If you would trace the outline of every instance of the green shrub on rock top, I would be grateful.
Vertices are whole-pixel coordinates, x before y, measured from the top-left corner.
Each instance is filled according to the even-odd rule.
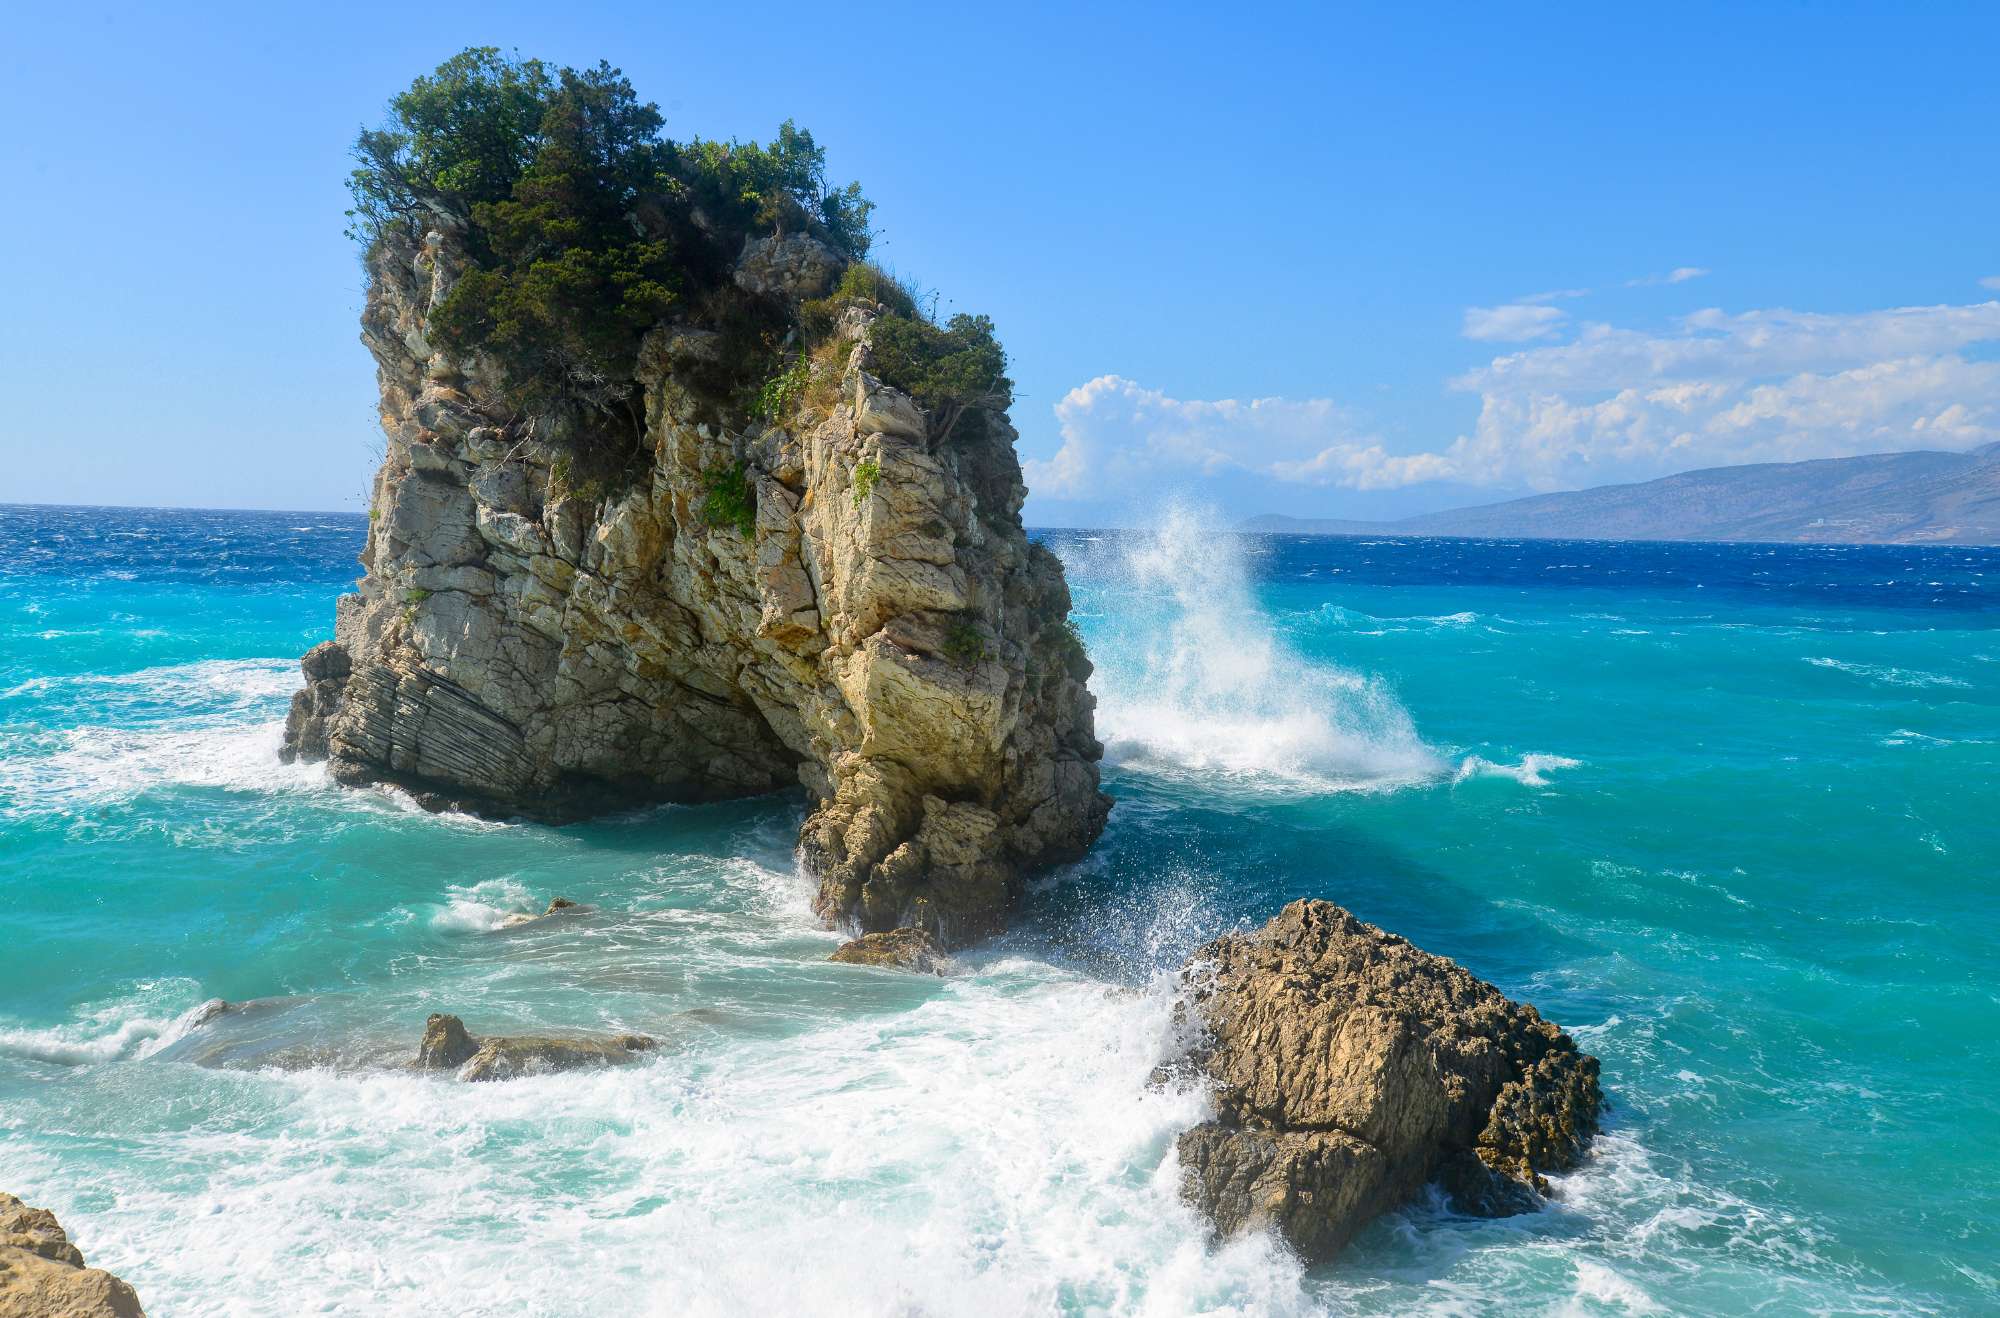
[[[674,307],[731,295],[730,274],[745,239],[760,233],[807,230],[857,260],[868,249],[870,205],[856,185],[828,186],[824,150],[788,120],[772,144],[669,140],[658,107],[640,101],[626,77],[606,63],[579,70],[508,56],[491,47],[466,49],[391,101],[388,125],[359,134],[349,233],[371,248],[391,233],[417,240],[434,225],[459,229],[470,261],[433,314],[428,330],[447,351],[486,351],[500,365],[511,400],[530,413],[575,403],[635,429],[642,421],[632,380],[640,339]]]
[[[635,371],[643,336],[668,317],[684,317],[723,332],[727,347],[702,391],[729,412],[778,417],[813,389],[808,405],[830,404],[839,374],[797,363],[768,380],[773,354],[799,330],[811,354],[825,349],[842,306],[858,302],[883,308],[871,336],[879,374],[928,410],[935,437],[952,435],[967,412],[1007,408],[1012,398],[1005,357],[986,316],[957,315],[938,325],[934,299],[868,260],[872,206],[856,184],[830,185],[822,146],[788,120],[769,143],[669,139],[661,112],[608,63],[576,70],[479,46],[456,55],[391,100],[387,122],[356,138],[349,233],[374,252],[386,238],[416,245],[434,228],[451,235],[449,247],[462,260],[425,329],[448,353],[483,353],[497,366],[508,400],[528,419],[561,412],[567,421],[548,430],[604,474],[607,490],[649,460]],[[736,288],[731,277],[748,238],[809,232],[848,260],[836,289],[796,311]]]

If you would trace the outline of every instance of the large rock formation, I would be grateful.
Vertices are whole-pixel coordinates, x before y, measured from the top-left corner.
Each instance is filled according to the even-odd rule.
[[[694,315],[651,332],[629,385],[641,476],[628,487],[578,476],[579,409],[525,416],[506,398],[495,362],[434,349],[425,327],[466,260],[460,226],[442,216],[422,240],[389,232],[371,249],[363,338],[377,361],[387,451],[373,488],[363,581],[337,603],[335,640],[309,653],[284,739],[287,757],[327,758],[337,781],[397,783],[428,803],[559,821],[638,801],[725,799],[803,783],[811,809],[800,839],[824,916],[874,931],[915,924],[956,942],[998,927],[1025,871],[1080,856],[1103,827],[1087,660],[1066,625],[1069,600],[1059,561],[1022,532],[1023,485],[1006,417],[983,413],[941,438],[922,408],[871,373],[870,328],[881,308],[849,301],[815,354],[812,388],[779,422],[754,420],[731,389],[729,317]],[[730,293],[796,326],[798,299],[826,293],[845,260],[811,236],[797,233],[747,242]]]
[[[0,1193],[0,1318],[145,1318],[133,1287],[107,1272],[86,1266],[82,1253],[48,1210],[31,1208],[12,1195]]]
[[[1534,1207],[1548,1187],[1539,1173],[1573,1166],[1594,1128],[1601,1100],[1597,1063],[1530,1006],[1515,1003],[1449,960],[1436,957],[1325,902],[1299,900],[1255,933],[1224,936],[1199,952],[1185,972],[1190,1001],[1204,1030],[1186,1062],[1213,1084],[1217,1116],[1179,1137],[1184,1193],[1225,1234],[1266,1225],[1276,1227],[1309,1263],[1330,1258],[1371,1217],[1404,1203],[1429,1181],[1440,1179],[1461,1211],[1494,1217]]]

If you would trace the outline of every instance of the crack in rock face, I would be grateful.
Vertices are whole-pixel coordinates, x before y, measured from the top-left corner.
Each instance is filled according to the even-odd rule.
[[[1534,1209],[1549,1188],[1541,1173],[1573,1167],[1595,1130],[1601,1102],[1599,1065],[1554,1024],[1458,967],[1323,901],[1297,901],[1256,932],[1224,936],[1199,951],[1183,973],[1188,1006],[1203,1037],[1163,1078],[1198,1078],[1212,1085],[1217,1115],[1179,1138],[1184,1194],[1224,1234],[1275,1226],[1309,1264],[1332,1258],[1369,1219],[1406,1202],[1436,1179],[1463,1213],[1494,1217]]]
[[[1059,560],[1024,535],[1014,430],[1001,412],[969,412],[947,437],[934,436],[921,407],[871,372],[870,328],[883,308],[851,299],[813,355],[813,386],[778,420],[753,420],[723,387],[732,341],[727,323],[667,322],[646,337],[630,387],[635,421],[617,441],[636,455],[622,484],[575,480],[573,454],[606,446],[603,415],[581,407],[524,417],[505,397],[495,361],[435,350],[426,323],[466,263],[463,233],[445,219],[421,239],[390,231],[370,251],[362,337],[376,360],[387,451],[373,486],[363,580],[337,603],[335,640],[308,653],[285,734],[285,758],[326,759],[337,782],[399,784],[429,806],[560,821],[644,802],[720,800],[802,786],[810,807],[799,842],[824,918],[869,932],[914,926],[954,945],[1001,928],[1028,872],[1081,857],[1101,832],[1110,801],[1099,790],[1088,661],[1065,628],[1070,601]],[[817,239],[798,234],[747,242],[732,294],[777,323],[796,323],[799,300],[825,294],[846,262]]]

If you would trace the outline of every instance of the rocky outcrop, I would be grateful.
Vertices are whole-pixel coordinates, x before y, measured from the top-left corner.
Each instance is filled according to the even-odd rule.
[[[12,1195],[0,1194],[0,1318],[145,1318],[133,1287],[107,1272],[88,1267],[79,1248],[72,1242],[51,1212],[29,1207]]]
[[[285,756],[327,760],[337,781],[398,783],[429,804],[560,820],[638,801],[717,799],[803,785],[810,808],[800,839],[825,917],[875,931],[916,924],[954,942],[997,928],[1027,871],[1080,856],[1100,832],[1109,802],[1098,790],[1088,660],[1066,626],[1069,598],[1058,560],[1024,535],[1019,514],[1025,492],[1006,417],[974,412],[941,439],[918,404],[876,378],[868,339],[880,307],[850,301],[813,352],[811,386],[776,420],[752,420],[728,383],[736,343],[724,318],[665,323],[648,336],[628,392],[635,422],[615,444],[584,409],[524,417],[502,394],[494,362],[434,350],[425,322],[465,262],[451,221],[417,241],[387,235],[371,252],[363,338],[377,361],[387,452],[373,488],[363,581],[337,604],[335,641],[311,651],[286,730]],[[796,300],[826,292],[844,261],[812,236],[752,240],[736,263],[733,292],[796,326]],[[628,447],[637,482],[582,477],[576,453]],[[778,360],[797,360],[798,339],[780,345]]]
[[[550,901],[545,910],[538,915],[519,912],[508,914],[501,921],[500,928],[509,929],[528,924],[535,924],[569,911],[581,912],[589,909],[569,899],[557,897]]]
[[[828,957],[833,962],[865,965],[905,970],[922,974],[943,974],[947,959],[944,950],[932,936],[924,930],[905,927],[889,931],[869,933],[844,944]]]
[[[1370,1218],[1404,1203],[1428,1182],[1439,1178],[1461,1211],[1493,1217],[1534,1207],[1548,1188],[1540,1173],[1572,1167],[1593,1132],[1601,1100],[1597,1062],[1530,1006],[1515,1003],[1453,962],[1423,951],[1325,902],[1299,900],[1255,933],[1228,935],[1203,948],[1184,971],[1188,1000],[1203,1033],[1183,1065],[1212,1084],[1217,1116],[1179,1137],[1184,1195],[1224,1233],[1275,1226],[1309,1263],[1328,1259]]]
[[[414,1065],[419,1070],[454,1070],[458,1079],[470,1082],[490,1081],[629,1063],[656,1046],[655,1039],[634,1033],[605,1037],[537,1036],[471,1036],[456,1015],[434,1014],[428,1017]]]

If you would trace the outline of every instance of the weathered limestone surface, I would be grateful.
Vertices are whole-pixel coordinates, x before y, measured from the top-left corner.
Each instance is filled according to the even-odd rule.
[[[52,1212],[31,1208],[12,1195],[0,1193],[0,1318],[145,1318],[134,1288],[107,1272],[86,1266],[82,1252],[72,1243]]]
[[[471,1036],[456,1015],[434,1014],[428,1017],[414,1066],[421,1070],[452,1070],[462,1082],[492,1081],[611,1065],[621,1065],[636,1060],[636,1054],[656,1048],[656,1041],[646,1035],[628,1034],[606,1037],[538,1036]]]
[[[869,327],[879,309],[856,303],[842,311],[829,388],[782,425],[750,420],[713,385],[726,335],[696,320],[664,324],[647,338],[630,399],[651,470],[635,489],[579,493],[565,463],[565,435],[578,415],[521,416],[503,400],[492,362],[434,351],[425,322],[463,263],[448,220],[421,242],[386,240],[373,252],[362,336],[377,361],[387,453],[374,483],[363,581],[337,604],[336,640],[311,652],[286,730],[285,756],[327,760],[337,781],[398,783],[431,804],[560,820],[638,801],[723,799],[803,784],[810,803],[800,854],[820,883],[820,912],[870,931],[916,924],[956,942],[998,927],[1025,871],[1079,857],[1100,833],[1109,802],[1099,791],[1088,661],[1064,625],[1070,601],[1058,560],[1025,538],[1018,513],[1026,493],[1004,416],[937,440],[919,406],[870,374]],[[742,294],[787,303],[826,292],[842,260],[807,235],[751,241],[735,270]],[[707,475],[741,462],[754,499],[753,533],[703,517]]]
[[[1330,1258],[1372,1217],[1403,1204],[1428,1182],[1439,1178],[1461,1211],[1494,1217],[1534,1207],[1548,1187],[1539,1173],[1573,1166],[1593,1133],[1601,1100],[1597,1062],[1530,1006],[1515,1003],[1453,962],[1423,951],[1325,902],[1299,900],[1254,934],[1231,934],[1204,947],[1183,974],[1204,1034],[1186,1061],[1213,1084],[1217,1116],[1179,1137],[1184,1194],[1225,1233],[1274,1225],[1310,1263]]]

